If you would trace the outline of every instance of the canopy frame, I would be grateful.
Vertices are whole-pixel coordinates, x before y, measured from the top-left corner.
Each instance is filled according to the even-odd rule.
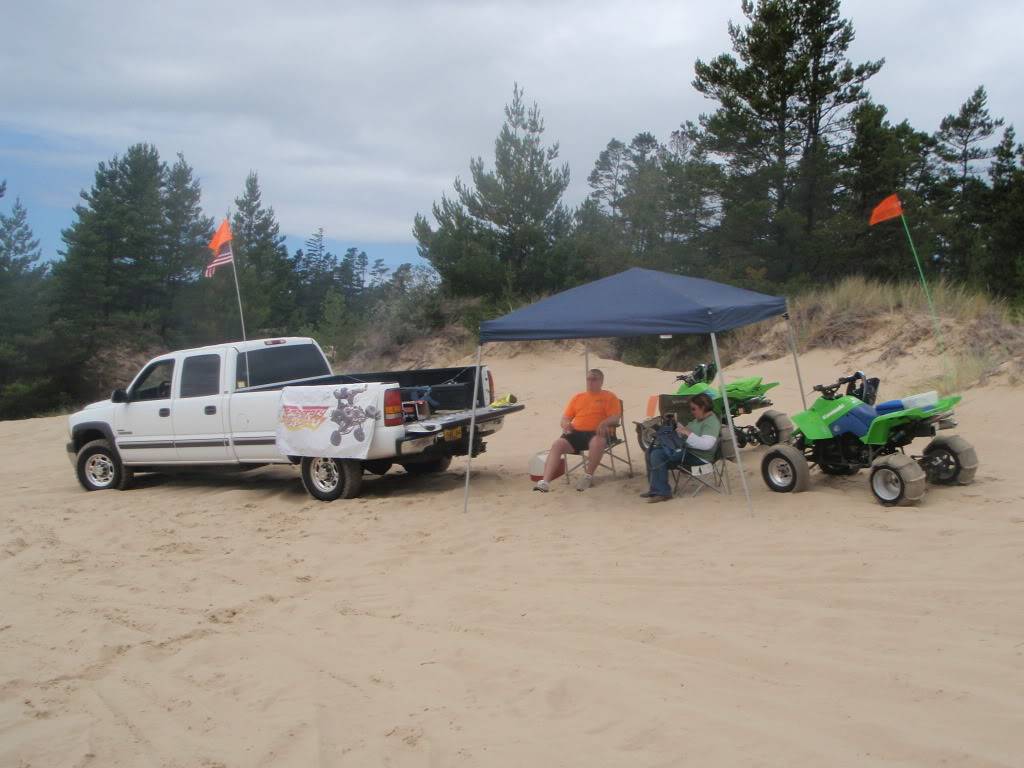
[[[787,323],[787,335],[794,362],[802,404],[807,409],[806,397],[799,363],[796,336],[786,300],[705,280],[634,268],[617,275],[568,290],[481,325],[478,335],[468,458],[465,478],[463,511],[467,513],[480,382],[483,344],[490,341],[535,340],[574,338],[583,338],[585,369],[589,373],[589,351],[588,338],[614,336],[708,333],[719,378],[724,410],[748,511],[753,516],[753,508],[726,390],[727,383],[720,356],[717,333],[781,315]],[[570,326],[542,329],[535,318],[523,324],[524,310],[555,301],[564,317],[567,295],[582,297],[589,292],[580,290],[600,283],[604,291],[615,290],[615,278],[625,281],[632,290],[653,285],[656,290],[664,283],[666,290],[663,302],[680,298],[688,304],[688,310],[674,314],[663,312],[652,325],[647,319],[649,308],[637,313],[636,319],[620,315],[620,320],[630,333],[612,333],[604,319],[582,334],[586,318],[574,317]],[[514,316],[520,324],[519,329],[495,332],[494,326]],[[717,306],[709,302],[701,304],[701,290],[715,294],[712,298],[719,300]],[[722,296],[739,301],[734,307],[722,302]],[[737,307],[748,309],[746,315],[736,312]],[[631,333],[640,327],[643,333]],[[493,326],[485,332],[484,324]]]

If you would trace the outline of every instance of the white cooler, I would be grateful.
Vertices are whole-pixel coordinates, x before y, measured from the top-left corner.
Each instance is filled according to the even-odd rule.
[[[544,468],[549,452],[550,451],[542,451],[534,455],[529,462],[529,472],[531,481],[535,482],[543,479]],[[555,476],[557,478],[564,474],[566,467],[564,456],[557,470]]]

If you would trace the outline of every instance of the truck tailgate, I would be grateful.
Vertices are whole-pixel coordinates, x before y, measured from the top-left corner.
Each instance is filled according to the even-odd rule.
[[[434,434],[440,431],[460,426],[469,426],[473,413],[472,409],[433,416],[426,419],[406,424],[406,431],[409,436],[424,436]],[[525,408],[525,404],[515,404],[506,406],[480,408],[476,409],[476,422],[478,426],[501,419],[508,414],[520,411]]]

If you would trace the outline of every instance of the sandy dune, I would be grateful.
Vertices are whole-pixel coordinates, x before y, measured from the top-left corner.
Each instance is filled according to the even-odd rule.
[[[815,478],[812,492],[797,496],[771,495],[759,480],[758,451],[745,451],[756,513],[750,517],[740,495],[647,505],[637,497],[644,481],[606,478],[583,495],[560,483],[551,495],[531,493],[525,470],[528,456],[553,438],[560,407],[582,381],[582,357],[550,352],[491,356],[501,391],[513,391],[529,404],[480,457],[470,514],[461,512],[463,460],[442,477],[412,478],[399,471],[366,483],[363,499],[326,505],[308,499],[290,468],[234,476],[143,479],[131,492],[84,493],[77,485],[63,452],[64,418],[0,423],[3,445],[0,556],[0,766],[554,766],[938,766],[1019,766],[1024,764],[1024,473],[1020,469],[1022,391],[998,382],[968,393],[960,410],[961,433],[977,446],[982,465],[973,487],[931,489],[920,508],[883,509],[871,497],[865,478]],[[672,375],[601,360],[609,386],[627,401],[627,418],[640,418],[647,394],[672,389]],[[873,361],[817,351],[804,359],[807,385]],[[736,367],[730,374],[763,373],[783,381],[776,400],[788,411],[800,402],[787,360]],[[923,364],[897,364],[881,395],[898,396]]]

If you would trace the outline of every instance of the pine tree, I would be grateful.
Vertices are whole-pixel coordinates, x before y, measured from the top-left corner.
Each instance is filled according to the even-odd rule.
[[[482,157],[470,160],[471,185],[455,179],[456,201],[443,196],[440,205],[435,204],[432,211],[439,228],[435,232],[423,216],[417,216],[414,228],[421,255],[430,261],[452,291],[494,295],[503,289],[521,293],[559,288],[564,280],[564,266],[552,257],[555,243],[569,234],[570,215],[560,201],[569,181],[568,165],[554,166],[559,153],[558,144],[543,146],[544,123],[537,105],[527,106],[523,99],[524,93],[516,84],[511,102],[505,107],[505,121],[495,142],[494,171],[486,170]]]
[[[984,267],[982,280],[988,289],[998,294],[1016,299],[1018,303],[1024,300],[1024,187],[1024,145],[1017,144],[1014,130],[1012,126],[1005,128],[1003,136],[993,153],[993,160],[989,173],[992,184],[992,204],[986,228],[988,236],[987,247],[989,256]]]
[[[264,207],[257,173],[251,171],[246,180],[244,193],[235,200],[236,209],[232,221],[233,249],[239,274],[247,327],[253,335],[260,333],[284,333],[290,324],[296,308],[294,272],[272,207]]]
[[[982,283],[988,270],[989,255],[985,250],[984,234],[979,231],[979,223],[985,219],[990,208],[989,191],[980,178],[980,163],[993,157],[996,148],[986,145],[1004,121],[992,118],[987,107],[987,95],[983,86],[979,86],[957,112],[944,117],[935,135],[936,153],[943,164],[943,177],[945,184],[935,202],[944,212],[937,251],[945,274],[956,279]]]
[[[694,88],[719,104],[715,112],[700,118],[703,148],[725,162],[726,172],[722,186],[723,223],[716,237],[720,255],[756,271],[762,264],[775,279],[785,279],[814,265],[824,243],[813,234],[823,216],[831,214],[830,201],[838,149],[847,135],[849,110],[865,97],[863,84],[883,66],[881,61],[854,65],[845,58],[854,33],[851,24],[839,17],[839,0],[744,0],[741,7],[748,23],[728,25],[735,55],[723,54],[708,62],[696,61]]]
[[[588,179],[591,190],[590,197],[614,217],[618,215],[627,171],[627,149],[625,143],[613,138],[601,152]]]
[[[41,256],[38,239],[34,237],[33,232],[28,222],[28,213],[19,198],[15,198],[10,214],[6,215],[0,212],[0,274],[7,280],[15,280],[28,274],[44,269],[36,265]]]
[[[135,324],[152,318],[152,310],[159,306],[163,287],[163,270],[160,262],[166,230],[162,204],[165,169],[154,146],[139,144],[131,147],[124,155],[99,164],[90,190],[81,192],[82,203],[75,207],[76,220],[62,232],[65,249],[60,253],[64,258],[54,266],[56,300],[55,321],[82,342],[71,345],[75,352],[84,356],[90,355],[102,337],[94,329],[122,320]]]
[[[203,214],[200,202],[201,192],[199,180],[194,177],[193,171],[180,152],[175,162],[169,169],[163,197],[164,230],[162,268],[165,293],[161,308],[159,333],[170,345],[190,338],[190,329],[186,327],[178,328],[181,318],[190,317],[194,308],[185,305],[188,286],[197,280],[209,257],[207,245],[212,235],[213,219]]]

